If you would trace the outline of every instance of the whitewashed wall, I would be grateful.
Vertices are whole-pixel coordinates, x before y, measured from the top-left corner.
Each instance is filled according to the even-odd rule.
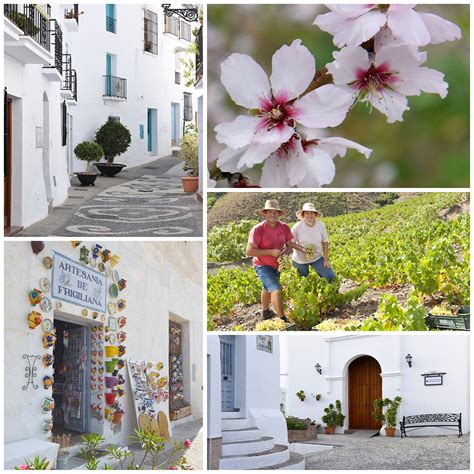
[[[127,301],[127,306],[123,313],[127,316],[126,358],[168,361],[168,322],[171,313],[190,322],[190,357],[192,366],[191,399],[193,414],[197,417],[202,416],[202,246],[200,242],[98,242],[122,258],[117,268],[121,276],[127,279],[127,287],[121,294]],[[32,309],[28,300],[28,292],[39,285],[40,278],[46,276],[51,279],[51,271],[44,268],[41,260],[55,250],[78,261],[79,249],[73,249],[70,242],[46,242],[46,247],[38,256],[34,255],[28,241],[5,243],[5,353],[5,421],[5,443],[31,438],[47,439],[41,430],[41,420],[48,417],[41,413],[40,405],[44,395],[51,395],[51,390],[45,390],[42,385],[42,377],[53,370],[43,368],[41,360],[38,364],[38,375],[34,381],[41,386],[35,391],[31,386],[25,391],[21,390],[25,382],[24,372],[25,362],[22,358],[23,353],[43,355],[46,351],[42,345],[42,330],[40,326],[34,330],[28,329],[26,317]],[[127,392],[120,400],[125,411],[121,431],[114,434],[106,421],[104,433],[108,441],[125,443],[137,425],[127,373],[122,370],[126,380],[124,387]],[[62,312],[80,317],[82,307],[63,303]]]
[[[219,336],[215,335],[209,335],[207,338],[207,354],[209,358],[208,370],[207,403],[208,408],[207,415],[207,435],[209,439],[221,437],[221,385],[220,356],[220,345]]]
[[[286,414],[315,420],[322,425],[321,417],[326,406],[338,399],[342,402],[343,413],[347,415],[348,399],[347,373],[350,363],[359,356],[366,355],[372,356],[379,362],[382,372],[382,396],[392,398],[400,395],[403,400],[398,413],[398,421],[402,416],[430,413],[462,412],[463,416],[463,432],[468,432],[470,428],[469,385],[469,336],[462,334],[347,335],[342,336],[310,334],[311,335],[288,335],[280,336],[282,346],[281,361],[281,390],[286,393],[285,408]],[[424,386],[424,379],[420,374],[433,371],[447,372],[442,386]],[[411,435],[446,434],[446,430],[436,429],[414,431]],[[296,396],[298,390],[304,390],[308,396],[302,403]],[[413,368],[408,367],[405,357],[409,352],[413,357]],[[317,362],[322,366],[322,375],[318,374],[314,367]],[[340,432],[348,428],[348,418],[346,417],[345,426],[336,430]],[[316,401],[311,395],[322,394],[321,400]]]

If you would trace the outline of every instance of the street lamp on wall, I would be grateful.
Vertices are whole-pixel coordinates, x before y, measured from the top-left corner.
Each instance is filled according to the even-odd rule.
[[[405,358],[407,363],[410,368],[412,367],[412,363],[413,357],[408,353]]]
[[[322,373],[322,368],[320,364],[318,363],[315,364],[315,369],[318,374],[321,375]]]

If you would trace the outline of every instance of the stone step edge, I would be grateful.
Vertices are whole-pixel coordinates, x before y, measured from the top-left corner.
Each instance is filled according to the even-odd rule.
[[[293,465],[298,464],[305,460],[304,456],[298,453],[292,452],[290,454],[290,458],[289,460],[279,464],[253,469],[254,470],[279,470]]]
[[[250,443],[257,443],[261,441],[268,441],[274,438],[271,437],[263,437],[257,440],[240,441],[226,442],[222,442],[222,446],[227,445],[243,444]]]
[[[231,455],[223,456],[221,458],[222,460],[239,458],[246,457],[255,457],[278,453],[279,453],[289,449],[286,445],[281,445],[275,444],[274,448],[270,450],[260,452],[256,453],[246,454]]]
[[[235,432],[250,431],[254,431],[260,429],[256,427],[249,427],[251,428],[246,428],[231,430],[221,430],[221,432],[227,432],[225,433]]]

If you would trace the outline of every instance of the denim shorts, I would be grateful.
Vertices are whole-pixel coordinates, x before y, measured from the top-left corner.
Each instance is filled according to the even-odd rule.
[[[324,258],[320,257],[319,259],[313,262],[309,263],[302,264],[298,263],[293,260],[293,265],[299,272],[300,276],[305,277],[309,276],[309,268],[310,266],[317,272],[320,277],[325,278],[329,281],[335,280],[335,275],[333,269],[331,268],[328,269],[324,267]]]
[[[264,289],[271,293],[274,291],[281,289],[280,282],[280,272],[273,267],[264,265],[265,266],[254,266],[255,270],[258,277],[262,283]]]

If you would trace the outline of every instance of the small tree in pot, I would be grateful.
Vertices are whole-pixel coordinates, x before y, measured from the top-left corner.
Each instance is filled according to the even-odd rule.
[[[198,185],[198,176],[199,172],[198,155],[198,134],[194,131],[188,131],[181,141],[179,155],[179,159],[184,162],[183,170],[188,173],[186,177],[182,177],[183,188],[185,192],[196,192]]]
[[[125,153],[131,142],[131,134],[127,127],[118,121],[110,120],[103,124],[96,133],[96,142],[102,146],[107,163],[101,163],[96,165],[102,175],[113,176],[122,170],[127,165],[114,163],[115,157]]]
[[[342,409],[340,400],[336,400],[335,405],[331,403],[324,409],[325,415],[323,415],[321,419],[325,425],[325,434],[334,434],[336,426],[342,427],[344,425],[345,415],[342,414]]]
[[[392,400],[388,398],[382,399],[378,399],[373,401],[373,408],[372,417],[376,420],[385,425],[385,431],[387,437],[394,437],[396,429],[396,421],[398,409],[402,401],[402,397],[397,396]]]
[[[97,175],[97,173],[90,171],[90,163],[94,161],[98,161],[104,155],[104,151],[101,146],[97,143],[93,142],[84,141],[75,146],[74,152],[78,159],[87,162],[86,172],[80,172],[76,173],[79,180],[83,186],[94,185]]]

